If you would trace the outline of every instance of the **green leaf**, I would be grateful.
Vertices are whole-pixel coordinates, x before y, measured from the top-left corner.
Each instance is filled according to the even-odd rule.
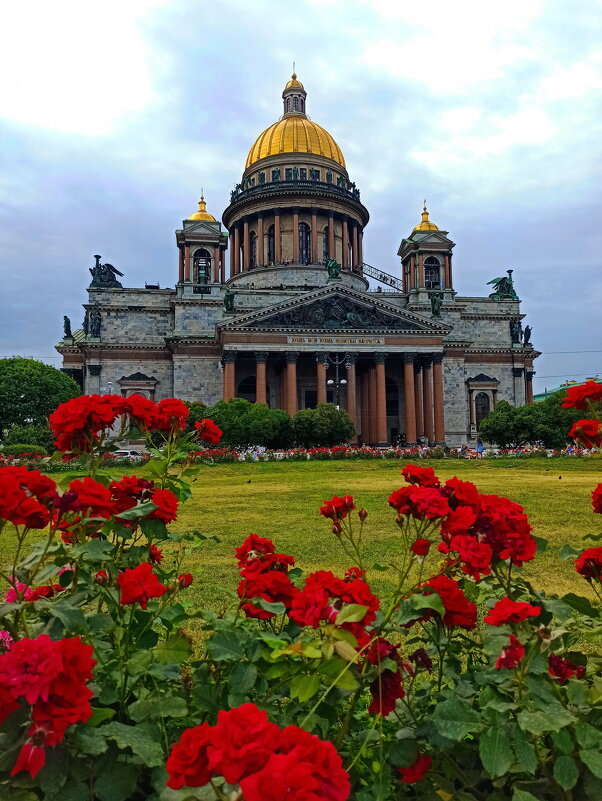
[[[514,789],[512,801],[541,801],[537,798],[534,795],[527,791],[518,789]]]
[[[572,608],[581,613],[590,617],[598,617],[598,611],[587,598],[570,593],[563,596],[562,600],[568,604]]]
[[[283,603],[279,602],[271,602],[259,597],[247,599],[256,606],[266,611],[276,615],[284,614],[286,611],[286,607]]]
[[[133,795],[137,785],[138,773],[138,768],[134,765],[119,763],[117,762],[111,765],[110,770],[106,770],[96,779],[94,787],[95,796],[100,801],[128,801]]]
[[[598,746],[602,746],[602,731],[600,731],[588,723],[579,720],[575,726],[575,732],[578,743],[587,750],[594,748]]]
[[[469,733],[479,731],[483,728],[484,723],[476,712],[470,708],[468,704],[458,698],[450,698],[442,703],[438,703],[433,714],[433,722],[437,730],[443,737],[457,742],[461,740]]]
[[[113,552],[115,547],[111,542],[98,538],[87,540],[85,543],[79,543],[73,546],[73,554],[75,558],[82,557],[84,562],[108,561],[113,559]]]
[[[602,752],[598,749],[595,750],[591,749],[589,750],[585,749],[580,751],[580,757],[583,763],[588,767],[592,774],[598,778],[602,778]]]
[[[558,750],[563,754],[568,755],[573,751],[574,743],[570,731],[565,728],[557,732],[551,732],[551,739]]]
[[[378,563],[376,563],[372,565],[372,569],[381,572],[388,572],[391,570],[391,566]]]
[[[150,501],[146,501],[126,510],[115,516],[117,520],[135,521],[152,513],[158,506]]]
[[[147,719],[159,719],[169,717],[185,717],[188,713],[187,705],[184,699],[180,697],[171,695],[164,695],[162,696],[155,696],[139,700],[131,704],[128,709],[131,719],[135,722],[141,722]]]
[[[536,551],[538,554],[546,551],[549,543],[547,539],[538,536],[532,535],[532,536],[536,543]]]
[[[53,616],[59,619],[65,628],[67,633],[79,634],[87,631],[87,624],[82,609],[71,604],[67,599],[62,598],[56,601],[44,604],[44,608]]]
[[[523,771],[535,776],[537,769],[537,759],[534,747],[524,732],[518,728],[514,728],[514,740],[513,744],[517,762]]]
[[[483,766],[492,778],[496,778],[505,774],[514,762],[514,755],[510,746],[508,735],[504,728],[496,726],[488,729],[481,735],[479,745],[479,752]]]
[[[225,631],[220,631],[213,635],[207,644],[207,649],[210,656],[214,661],[239,660],[244,658],[244,647],[241,638],[233,632]]]
[[[364,617],[369,607],[358,604],[348,604],[340,611],[336,618],[336,625],[339,626],[345,623],[360,622]]]
[[[97,756],[105,752],[108,747],[106,739],[98,729],[87,726],[80,726],[75,730],[70,739],[81,753],[90,756]],[[115,710],[106,710],[113,712]]]
[[[320,679],[318,675],[314,673],[312,674],[304,674],[296,676],[292,679],[290,692],[291,698],[296,698],[303,703],[313,697],[320,690]]]
[[[567,544],[562,546],[559,551],[560,558],[564,560],[573,559],[577,558],[581,554],[582,550],[581,549],[577,549],[572,546]]]
[[[130,676],[138,676],[145,673],[152,662],[153,656],[150,651],[143,650],[135,653],[127,662],[127,670]]]
[[[559,705],[557,707],[549,705],[544,711],[530,711],[524,710],[519,713],[517,717],[518,723],[521,729],[536,735],[540,735],[546,732],[557,731],[574,721],[574,716]]]
[[[588,686],[583,680],[570,679],[568,682],[566,687],[567,691],[567,696],[570,703],[576,706],[588,706]]]
[[[236,693],[242,695],[247,695],[253,688],[257,679],[257,669],[254,664],[246,663],[240,663],[235,665],[230,675],[228,683],[231,690]]]
[[[159,662],[169,664],[182,664],[187,660],[192,652],[192,644],[190,639],[182,635],[176,634],[171,634],[166,641],[166,642],[154,648],[152,652],[155,658]]]
[[[141,727],[135,726],[130,726],[117,722],[112,722],[102,727],[100,730],[105,737],[112,738],[121,749],[130,748],[148,767],[154,767],[163,764],[164,759],[161,745],[150,737]]]
[[[87,726],[95,727],[106,720],[110,720],[116,714],[116,710],[109,708],[92,708],[92,715],[87,722]]]
[[[559,785],[565,789],[570,789],[574,787],[579,777],[579,769],[575,760],[571,756],[565,755],[561,755],[555,760],[553,772],[554,776]]]

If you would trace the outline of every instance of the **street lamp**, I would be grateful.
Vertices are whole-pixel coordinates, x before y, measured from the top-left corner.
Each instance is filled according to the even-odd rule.
[[[339,367],[344,364],[346,368],[351,366],[351,362],[347,353],[342,357],[332,357],[328,354],[325,354],[324,363],[328,369],[329,364],[333,365],[335,369],[335,377],[327,380],[326,384],[334,390],[335,404],[337,411],[340,407],[340,395],[341,387],[347,386],[347,380],[344,378],[339,378]]]

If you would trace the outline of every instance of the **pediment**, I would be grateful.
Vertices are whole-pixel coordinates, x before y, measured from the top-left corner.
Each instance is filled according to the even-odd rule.
[[[222,326],[224,330],[305,331],[385,332],[444,335],[451,331],[451,327],[422,316],[396,307],[392,304],[374,299],[367,294],[346,288],[326,288],[309,293],[304,297],[280,303],[226,323]]]
[[[184,220],[184,229],[187,235],[190,234],[195,234],[202,235],[202,234],[215,236],[221,234],[221,223],[218,221],[203,221],[205,220],[194,221]]]

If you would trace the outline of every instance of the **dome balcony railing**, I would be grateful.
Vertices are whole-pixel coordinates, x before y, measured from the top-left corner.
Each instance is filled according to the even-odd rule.
[[[350,189],[331,182],[325,182],[314,180],[286,179],[277,181],[271,181],[244,188],[242,184],[238,184],[231,192],[230,205],[240,200],[263,194],[273,194],[284,191],[324,192],[333,193],[360,202],[360,190],[353,185]]]

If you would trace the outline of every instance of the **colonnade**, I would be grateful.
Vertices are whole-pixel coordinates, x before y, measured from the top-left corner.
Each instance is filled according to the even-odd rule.
[[[275,209],[246,216],[232,225],[229,230],[230,252],[230,278],[256,266],[264,266],[270,263],[279,264],[283,261],[283,244],[282,221],[283,216],[292,217],[292,231],[286,233],[292,240],[286,250],[292,257],[292,263],[300,262],[300,246],[299,225],[301,212],[310,217],[309,263],[319,263],[323,256],[323,243],[318,236],[318,215],[320,215],[320,225],[327,227],[329,257],[335,257],[335,221],[341,222],[341,262],[343,269],[358,269],[363,262],[363,231],[360,224],[352,217],[332,211],[325,212],[316,208],[304,209],[295,206],[291,209]],[[274,225],[274,241],[273,254],[268,253],[268,228],[266,218],[270,219],[269,225]],[[251,251],[251,233],[256,235],[255,265],[252,264]]]
[[[445,437],[442,362],[442,354],[395,353],[378,353],[369,355],[347,353],[345,357],[343,377],[346,381],[347,412],[365,443],[386,444],[389,440],[389,421],[387,415],[387,376],[403,386],[405,438],[407,444],[414,444],[425,436],[431,444],[444,444]],[[236,396],[236,359],[255,359],[255,390],[256,402],[267,403],[267,376],[268,364],[273,367],[279,377],[278,406],[292,416],[299,410],[298,363],[302,357],[308,357],[315,365],[315,386],[317,404],[327,401],[328,354],[321,352],[314,354],[296,351],[268,352],[224,351],[222,356],[223,368],[223,398],[226,402]]]

